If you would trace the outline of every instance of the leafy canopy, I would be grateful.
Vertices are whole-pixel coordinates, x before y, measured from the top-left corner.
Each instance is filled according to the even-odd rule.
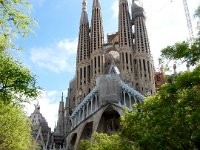
[[[0,0],[0,30],[1,28],[0,37],[0,93],[0,100],[6,102],[11,102],[19,104],[23,102],[29,102],[30,98],[33,98],[37,96],[39,87],[36,86],[36,80],[35,76],[31,74],[30,70],[26,68],[18,61],[11,55],[9,49],[13,49],[17,47],[14,44],[14,37],[26,37],[31,31],[30,26],[36,22],[31,18],[29,9],[31,4],[26,0]]]
[[[30,70],[24,67],[21,63],[16,60],[6,52],[1,52],[3,53],[0,53],[0,79],[0,100],[2,100],[9,103],[11,102],[19,104],[23,102],[29,102],[31,98],[33,98],[37,96],[38,94],[39,87],[36,86],[36,80],[35,76],[31,74]]]
[[[128,141],[122,140],[121,141],[120,135],[117,134],[111,135],[110,136],[106,134],[100,133],[94,133],[92,136],[91,141],[83,140],[81,140],[80,144],[78,149],[81,150],[132,150],[133,148],[132,143]]]
[[[199,62],[200,58],[200,38],[196,38],[191,44],[188,42],[180,42],[176,43],[172,46],[168,46],[161,51],[162,53],[161,55],[162,59],[173,60],[180,60],[181,62],[185,62],[190,65],[194,66],[195,65]]]
[[[14,39],[18,37],[25,37],[31,31],[30,27],[35,21],[30,17],[29,6],[28,1],[24,0],[0,0],[0,150],[34,150],[36,145],[32,138],[31,133],[31,123],[25,114],[22,108],[23,102],[29,102],[31,98],[38,96],[38,88],[36,85],[36,79],[34,75],[25,67],[10,54],[10,49],[18,49],[14,43]]]
[[[30,121],[25,114],[22,109],[18,106],[14,106],[10,104],[6,104],[1,101],[0,102],[0,146],[0,150],[35,150],[35,148],[36,144],[34,142],[30,133],[31,133],[31,125],[30,127],[31,122]]]
[[[176,76],[172,84],[166,84],[162,86],[159,92],[155,96],[149,97],[145,99],[143,104],[139,105],[136,105],[137,111],[127,112],[125,116],[122,120],[122,135],[131,141],[134,141],[135,147],[142,149],[189,149],[200,148],[199,142],[200,138],[200,127],[199,129],[200,121],[200,66],[191,72],[186,72],[180,75]]]
[[[0,0],[0,31],[1,29],[0,36],[0,51],[4,50],[9,47],[12,48],[16,48],[13,42],[15,37],[16,38],[20,36],[25,37],[26,37],[28,33],[29,33],[32,31],[30,27],[32,24],[36,24],[36,22],[35,20],[31,18],[29,9],[30,7],[30,3],[26,0]]]

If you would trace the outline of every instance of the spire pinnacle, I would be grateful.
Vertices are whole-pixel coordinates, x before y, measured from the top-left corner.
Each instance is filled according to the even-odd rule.
[[[61,99],[63,103],[63,91],[62,93],[62,96]]]
[[[121,0],[119,1],[120,5],[122,3],[127,3],[129,1],[125,0]]]
[[[96,8],[101,8],[99,0],[93,0],[93,9]]]
[[[83,0],[82,3],[82,14],[81,15],[80,24],[87,24],[88,22],[87,9],[87,0]]]
[[[40,112],[40,108],[39,101],[37,99],[37,104],[34,104],[35,108],[35,112],[36,111]]]
[[[82,5],[82,11],[87,11],[87,0],[83,0]]]

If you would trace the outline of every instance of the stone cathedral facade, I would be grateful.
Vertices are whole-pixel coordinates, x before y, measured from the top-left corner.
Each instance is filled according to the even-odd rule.
[[[82,11],[80,20],[79,33],[76,62],[76,73],[74,79],[69,83],[68,95],[65,104],[62,96],[59,108],[57,125],[52,136],[53,141],[51,147],[59,148],[76,150],[81,139],[90,139],[93,132],[100,132],[110,134],[120,130],[120,116],[124,115],[124,109],[134,110],[133,103],[141,103],[145,95],[151,94],[155,94],[154,66],[151,54],[145,20],[144,9],[136,4],[135,0],[132,0],[131,12],[129,8],[128,0],[119,0],[118,31],[114,34],[107,35],[107,42],[105,42],[104,36],[102,12],[103,10],[101,7],[100,0],[93,0],[91,22],[89,22],[87,11],[87,1],[83,0],[82,5]]]
[[[143,8],[136,5],[134,0],[132,4],[131,13],[130,14],[127,0],[119,0],[119,11],[118,26],[118,30],[115,35],[108,35],[107,43],[104,43],[104,34],[102,21],[101,8],[100,2],[96,0],[93,1],[91,24],[89,24],[86,6],[86,1],[83,1],[83,5],[79,29],[79,38],[77,51],[76,76],[72,82],[76,82],[76,90],[75,94],[76,100],[75,105],[78,105],[83,97],[85,97],[91,90],[95,86],[96,78],[101,75],[106,74],[107,65],[110,57],[112,57],[109,52],[114,51],[118,53],[118,59],[115,63],[119,70],[121,79],[126,82],[133,86],[136,90],[145,95],[148,91],[152,94],[156,93],[155,92],[154,79],[154,68],[150,50],[145,20],[144,12]]]

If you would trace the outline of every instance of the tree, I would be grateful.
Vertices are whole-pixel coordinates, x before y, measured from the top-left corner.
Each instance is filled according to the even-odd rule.
[[[18,106],[14,106],[11,104],[5,104],[4,102],[0,101],[0,126],[0,150],[35,150],[35,148],[36,144],[34,142],[30,133],[31,133],[31,125],[30,127],[31,122],[30,121],[26,116],[22,109]]]
[[[30,70],[29,70],[22,65],[21,63],[16,60],[6,52],[1,52],[0,55],[0,78],[0,100],[4,101],[4,102],[8,103],[12,102],[14,104],[20,104],[23,102],[30,102],[30,99],[36,97],[39,92],[39,87],[36,86],[36,80],[35,76],[31,74]]]
[[[160,90],[155,96],[146,98],[143,104],[135,106],[137,111],[127,112],[125,116],[122,121],[122,135],[135,143],[135,146],[141,149],[189,149],[200,148],[199,142],[200,138],[200,127],[199,129],[200,119],[200,66],[191,72],[186,72],[182,74],[175,77],[173,83],[163,85]]]
[[[162,58],[160,59],[174,60],[178,60],[182,62],[182,63],[185,62],[188,64],[193,66],[197,64],[200,59],[200,37],[195,39],[194,40],[190,45],[190,43],[185,41],[177,43],[174,43],[176,44],[172,46],[168,46],[161,51],[162,52],[161,56]]]
[[[133,148],[132,143],[121,139],[119,135],[119,134],[110,135],[110,136],[106,134],[100,133],[94,133],[92,136],[91,141],[83,140],[81,140],[81,142],[79,146],[79,150],[132,150]]]
[[[16,48],[16,47],[13,42],[15,37],[16,38],[20,36],[25,37],[26,37],[28,33],[29,33],[32,31],[30,27],[32,24],[36,24],[36,22],[35,20],[31,18],[29,9],[30,7],[30,3],[26,0],[0,0],[0,31],[1,29],[0,36],[0,51],[4,50],[9,47],[12,48]]]
[[[18,49],[14,43],[14,39],[18,37],[25,37],[31,31],[30,26],[35,22],[30,16],[29,9],[28,11],[29,3],[25,0],[0,0],[0,150],[31,150],[35,149],[35,143],[32,138],[31,133],[31,123],[29,119],[25,114],[23,110],[23,106],[24,102],[30,102],[30,98],[35,98],[38,94],[39,87],[36,86],[36,79],[34,75],[25,67],[10,54],[10,49]]]

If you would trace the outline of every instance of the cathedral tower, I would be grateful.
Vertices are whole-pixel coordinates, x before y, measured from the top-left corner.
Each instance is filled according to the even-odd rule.
[[[119,38],[119,43],[120,61],[120,73],[122,80],[123,80],[131,84],[135,83],[134,82],[134,78],[133,73],[134,75],[133,64],[133,42],[132,31],[131,20],[129,11],[128,2],[127,0],[119,0],[119,18],[118,22]]]
[[[91,25],[91,52],[96,52],[94,51],[101,50],[103,47],[104,41],[104,37],[103,28],[102,19],[101,8],[99,0],[93,0],[92,14]]]
[[[78,105],[83,97],[89,93],[89,89],[88,86],[90,83],[90,66],[89,62],[90,56],[90,42],[89,29],[89,25],[87,11],[87,1],[85,0],[83,0],[82,5],[82,12],[80,21],[79,34],[78,45],[77,52],[76,73],[76,105]]]
[[[148,93],[155,94],[154,72],[154,68],[152,56],[151,55],[149,43],[147,31],[145,21],[144,9],[136,4],[135,1],[136,0],[133,0],[132,3],[132,21],[134,28],[134,42],[135,40],[134,47],[134,58],[133,62],[134,64],[134,68],[135,84],[136,90],[140,92],[145,95]]]
[[[91,88],[94,86],[96,79],[99,76],[97,75],[102,75],[104,71],[104,56],[103,52],[104,36],[102,20],[101,8],[99,0],[93,0],[92,14],[91,25],[91,47],[90,45],[91,51],[91,57],[90,61],[91,67]]]
[[[60,134],[64,134],[65,121],[64,112],[64,103],[63,98],[64,100],[63,94],[62,92],[61,102],[60,100],[58,115],[57,129]]]

